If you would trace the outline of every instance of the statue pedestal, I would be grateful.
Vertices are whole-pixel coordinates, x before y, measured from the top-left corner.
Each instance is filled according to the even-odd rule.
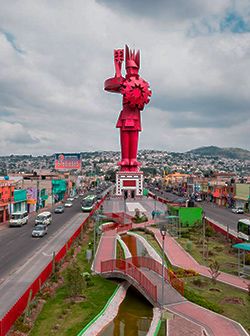
[[[116,173],[116,196],[121,197],[125,196],[127,198],[143,197],[143,172],[124,172],[120,171]]]

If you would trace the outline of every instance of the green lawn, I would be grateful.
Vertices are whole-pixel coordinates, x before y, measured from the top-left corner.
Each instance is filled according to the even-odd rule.
[[[186,278],[184,279],[187,290],[191,291],[220,308],[223,315],[236,321],[242,324],[243,327],[250,333],[250,296],[245,292],[234,287],[218,282],[214,285],[211,280],[201,276],[196,276],[198,277]],[[202,282],[198,282],[199,286],[195,285],[194,282],[198,279]]]
[[[101,311],[110,297],[117,287],[116,283],[98,276],[91,276],[92,285],[86,288],[83,293],[85,297],[84,301],[76,303],[71,303],[68,299],[65,285],[58,289],[54,297],[48,299],[38,317],[32,330],[29,335],[34,336],[58,335],[76,336],[83,328],[89,322]],[[77,262],[80,266],[83,272],[90,272],[90,264],[87,263],[86,258],[86,249],[88,244],[87,242],[81,251],[77,256]]]
[[[189,253],[193,256],[195,260],[201,264],[207,266],[213,261],[216,260],[220,265],[220,271],[235,275],[238,275],[238,270],[237,265],[238,261],[237,256],[237,249],[232,248],[232,243],[228,241],[223,235],[215,233],[214,231],[209,229],[208,231],[212,237],[206,237],[206,244],[204,249],[205,253],[203,259],[203,255],[202,226],[194,228],[191,228],[183,234],[184,237],[178,239],[178,243]]]

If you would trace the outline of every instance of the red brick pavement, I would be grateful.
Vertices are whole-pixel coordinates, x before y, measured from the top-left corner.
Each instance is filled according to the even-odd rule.
[[[167,328],[169,336],[201,336],[202,334],[202,327],[176,314],[174,314],[172,319],[168,320]]]
[[[176,305],[172,305],[167,309],[174,313],[180,314],[190,320],[204,327],[208,334],[208,335],[221,336],[233,336],[240,335],[238,336],[248,335],[244,329],[240,325],[234,321],[208,310],[190,302],[184,302]]]
[[[101,262],[107,260],[113,259],[115,258],[116,244],[116,230],[111,230],[103,233],[100,240],[98,247],[94,264],[94,271],[98,273],[102,272],[101,271]]]

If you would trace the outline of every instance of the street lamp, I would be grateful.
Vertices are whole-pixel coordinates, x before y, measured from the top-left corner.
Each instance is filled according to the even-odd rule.
[[[167,233],[167,222],[161,222],[163,223],[159,223],[159,227],[162,238],[162,306],[163,308],[164,300],[164,247],[165,237]]]
[[[94,261],[93,265],[95,269],[95,258],[96,250],[96,246],[98,242],[98,240],[96,236],[96,232],[98,235],[100,229],[99,228],[100,224],[100,220],[104,218],[107,218],[107,216],[103,215],[102,216],[100,212],[96,212],[93,217],[94,221],[94,230],[93,228],[94,234],[94,244],[93,255]]]

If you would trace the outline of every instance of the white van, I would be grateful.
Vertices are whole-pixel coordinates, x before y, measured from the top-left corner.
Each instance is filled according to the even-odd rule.
[[[52,221],[52,216],[51,212],[43,212],[39,214],[38,214],[35,221],[35,225],[40,225],[38,224],[46,225],[50,225]]]
[[[22,212],[20,212],[12,213],[9,221],[9,225],[10,227],[15,226],[21,226],[28,223],[28,212],[26,211]]]

